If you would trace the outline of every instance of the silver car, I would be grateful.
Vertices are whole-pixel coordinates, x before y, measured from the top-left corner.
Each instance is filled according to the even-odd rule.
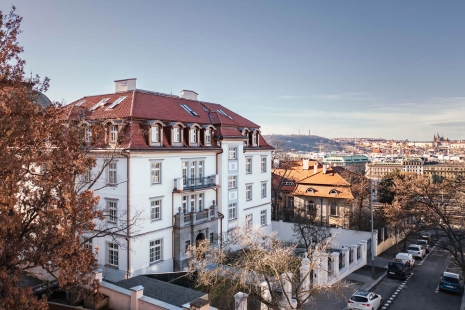
[[[347,307],[349,310],[356,309],[370,309],[368,310],[376,309],[380,309],[382,305],[382,298],[380,295],[373,292],[361,291],[357,291],[352,295],[348,301]]]
[[[413,257],[417,257],[421,259],[425,258],[426,252],[425,248],[421,245],[415,244],[411,244],[407,249],[409,254],[412,254]]]

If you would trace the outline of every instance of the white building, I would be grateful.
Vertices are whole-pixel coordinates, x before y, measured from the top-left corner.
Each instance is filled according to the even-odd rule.
[[[271,227],[271,147],[263,139],[258,125],[220,105],[197,100],[197,92],[183,90],[180,96],[175,96],[136,89],[136,79],[115,81],[116,93],[84,97],[63,108],[69,117],[88,127],[91,137],[93,122],[107,122],[106,144],[93,151],[99,166],[107,157],[107,153],[115,152],[116,156],[106,168],[105,176],[101,176],[94,188],[102,188],[96,192],[100,197],[100,206],[108,213],[103,225],[119,225],[140,211],[142,216],[136,228],[121,232],[115,240],[109,237],[94,239],[88,246],[98,247],[97,259],[104,269],[104,277],[114,281],[142,274],[183,270],[187,265],[185,251],[188,246],[207,238],[214,244],[218,244],[228,232],[242,222]],[[122,132],[121,148],[116,142]],[[95,171],[87,177],[94,178]]]

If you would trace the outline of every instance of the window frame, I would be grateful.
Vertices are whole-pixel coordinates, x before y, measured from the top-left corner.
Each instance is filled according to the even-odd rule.
[[[108,168],[107,175],[108,180],[107,183],[109,185],[116,185],[118,184],[117,169],[117,163],[115,162],[109,162],[108,165],[107,170]]]
[[[205,144],[206,144],[210,145],[211,143],[211,131],[210,129],[206,129],[205,132]]]
[[[229,203],[228,206],[228,221],[235,220],[238,218],[237,209],[237,203]]]
[[[155,145],[160,143],[160,132],[161,134],[160,126],[157,124],[155,124],[151,126],[150,131],[150,139],[151,145]],[[154,135],[154,130],[156,130],[155,134]],[[156,140],[153,139],[156,138]]]
[[[163,184],[162,183],[162,162],[160,161],[150,161],[150,179],[151,185]],[[156,178],[158,177],[158,182],[156,179]],[[157,175],[157,170],[158,172],[158,176]],[[157,166],[158,164],[158,168]],[[155,177],[155,181],[154,180]]]
[[[194,127],[189,129],[189,137],[190,145],[197,145],[198,143],[198,139],[197,134],[198,136],[198,132],[197,128]]]
[[[261,182],[261,198],[266,198],[267,196],[267,182],[265,181],[266,182]]]
[[[250,228],[249,229],[253,227],[253,214],[251,213],[247,214],[246,214],[245,218],[245,222],[246,228]]]
[[[237,158],[237,147],[229,147],[228,150],[228,159],[231,160],[236,160]]]
[[[118,136],[118,126],[116,125],[111,124],[109,127],[109,143],[113,144],[117,142]]]
[[[178,126],[174,126],[176,127],[173,127],[173,131],[172,136],[173,134],[172,143],[174,143],[178,144],[182,143],[182,128]],[[177,136],[177,140],[175,139]]]
[[[88,143],[92,142],[92,129],[91,125],[87,125],[89,126],[86,126],[85,131],[85,137],[84,142]]]
[[[162,219],[162,199],[160,198],[154,198],[150,199],[150,218],[151,222],[158,221]],[[159,217],[153,216],[157,214],[157,208],[158,210],[158,216]],[[158,201],[158,206],[157,204]]]
[[[251,184],[246,184],[246,201],[251,201],[253,198],[253,185]]]
[[[117,243],[107,242],[106,243],[106,264],[111,266],[119,268],[119,246]]]
[[[246,166],[245,164],[246,170],[246,174],[252,174],[252,157],[246,157]]]
[[[260,222],[261,226],[266,226],[267,224],[266,218],[267,214],[267,210],[261,210],[260,215]]]
[[[108,213],[106,217],[107,217],[107,222],[112,223],[117,223],[118,217],[118,200],[112,199],[106,199],[106,209]]]
[[[149,241],[149,261],[150,265],[158,263],[162,261],[163,261],[163,238],[153,240]],[[157,260],[157,247],[159,250],[159,257]],[[158,244],[156,243],[159,242]]]
[[[234,176],[228,176],[228,189],[236,189],[237,187],[237,176],[233,175]]]
[[[337,203],[333,201],[331,202],[330,203],[330,215],[333,216],[337,216],[339,215]],[[333,208],[334,206],[334,211],[335,211],[333,215]]]
[[[267,157],[265,156],[261,156],[261,171],[262,173],[266,173],[267,171]]]

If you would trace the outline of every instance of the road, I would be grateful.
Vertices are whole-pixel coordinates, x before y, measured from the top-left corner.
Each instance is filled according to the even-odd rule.
[[[383,305],[381,309],[409,310],[416,309],[440,310],[445,309],[459,309],[461,302],[461,295],[445,292],[440,292],[437,290],[440,277],[444,271],[448,268],[451,256],[448,252],[435,248],[423,261],[417,260],[417,266],[413,268],[413,274],[408,280],[404,281],[385,277],[373,290],[383,297]]]

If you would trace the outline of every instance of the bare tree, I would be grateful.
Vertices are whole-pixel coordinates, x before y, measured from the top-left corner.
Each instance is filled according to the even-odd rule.
[[[324,242],[331,237],[331,231],[329,227],[325,225],[321,225],[320,219],[317,215],[317,211],[316,208],[306,209],[302,206],[296,206],[296,211],[294,214],[293,227],[294,235],[297,239],[299,243],[307,249],[311,246],[313,247]]]
[[[327,254],[331,239],[316,245],[314,250],[308,254],[309,258],[302,259],[294,255],[295,246],[288,246],[276,238],[274,234],[260,228],[250,228],[246,226],[242,226],[230,232],[222,247],[211,247],[207,241],[189,250],[189,254],[193,258],[190,263],[189,272],[197,274],[197,285],[209,288],[228,287],[232,293],[241,291],[271,309],[302,309],[306,303],[311,303],[318,292],[337,294],[341,292],[341,288],[346,286],[344,282],[333,283],[332,286],[324,285],[317,285],[313,280],[312,272],[317,269],[322,259],[328,261]],[[308,269],[301,274],[301,265],[307,262]]]

